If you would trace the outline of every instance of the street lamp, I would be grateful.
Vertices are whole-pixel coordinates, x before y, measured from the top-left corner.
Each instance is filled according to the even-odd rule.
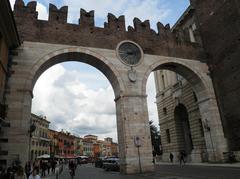
[[[139,136],[135,136],[134,139],[134,143],[138,150],[139,165],[139,172],[142,173],[141,160],[140,156],[140,152],[139,148],[141,147],[141,141]]]
[[[210,127],[207,119],[206,119],[202,122],[204,123],[204,127],[207,132],[209,132],[210,139],[212,147],[214,160],[216,162],[215,148],[214,147],[211,133],[211,128]]]
[[[34,123],[33,122],[30,126],[28,133],[29,133],[29,162],[31,159],[31,142],[32,134],[36,129],[36,127]]]

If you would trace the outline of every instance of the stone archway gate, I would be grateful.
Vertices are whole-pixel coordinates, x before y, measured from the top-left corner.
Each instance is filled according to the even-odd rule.
[[[208,75],[208,69],[205,63],[200,61],[205,58],[202,48],[187,41],[188,38],[180,34],[185,33],[173,34],[168,26],[163,26],[160,22],[157,24],[158,32],[150,29],[149,21],[142,22],[136,18],[134,20],[134,27],[130,27],[126,30],[124,16],[118,18],[111,14],[108,14],[108,22],[104,23],[104,28],[94,27],[94,11],[87,12],[81,9],[79,24],[67,24],[67,15],[68,7],[64,7],[57,9],[55,5],[50,4],[49,11],[49,21],[37,20],[36,2],[29,2],[26,6],[22,0],[17,0],[15,4],[14,11],[15,18],[22,44],[17,50],[13,59],[11,69],[12,73],[8,83],[9,92],[6,97],[8,108],[7,113],[7,117],[11,125],[11,130],[6,131],[8,142],[5,147],[9,152],[8,156],[9,162],[17,157],[24,163],[28,160],[29,133],[28,132],[30,123],[29,121],[31,112],[32,90],[37,79],[44,71],[53,65],[61,62],[73,60],[87,63],[95,67],[105,74],[114,89],[116,106],[118,137],[120,154],[121,172],[129,174],[139,172],[139,164],[136,146],[134,144],[134,139],[137,135],[141,141],[140,151],[141,155],[142,172],[153,171],[152,156],[152,149],[150,141],[150,136],[146,94],[146,82],[150,73],[158,68],[166,68],[174,71],[175,67],[171,65],[164,65],[170,63],[179,66],[180,72],[189,76],[183,76],[190,81],[197,95],[200,100],[199,105],[201,113],[203,119],[208,119],[210,127],[214,129],[211,134],[214,142],[214,149],[211,144],[207,145],[207,149],[214,152],[214,157],[222,158],[222,152],[227,150],[226,143],[223,134],[222,126],[211,80]],[[131,68],[120,61],[115,50],[118,44],[125,40],[130,40],[141,46],[144,55],[141,63]],[[134,80],[127,74],[134,68],[135,76]],[[209,141],[209,134],[204,137]]]

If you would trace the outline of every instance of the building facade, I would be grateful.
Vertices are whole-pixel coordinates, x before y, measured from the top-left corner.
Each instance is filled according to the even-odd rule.
[[[49,129],[48,134],[50,141],[50,157],[53,158],[59,153],[59,146],[58,142],[59,142],[58,136],[58,132],[51,129]]]
[[[163,154],[162,159],[164,161],[169,161],[169,156],[171,152],[175,156],[174,158],[177,162],[180,151],[184,151],[187,155],[188,162],[206,162],[208,154],[206,149],[203,124],[198,106],[198,100],[196,95],[188,81],[179,74],[168,70],[159,70],[154,73],[156,90],[157,94],[156,97],[156,102],[158,111],[162,145]],[[188,8],[175,24],[172,29],[173,32],[179,34],[179,40],[187,40],[198,45],[202,45],[202,41],[200,35],[196,18],[195,11],[191,5]]]
[[[37,157],[45,154],[49,154],[50,156],[50,145],[49,130],[49,126],[50,122],[47,120],[45,116],[40,116],[33,114],[31,114],[31,124],[35,126],[35,131],[32,132],[31,142],[30,145],[31,157],[30,157],[33,162]]]
[[[8,160],[10,164],[15,158],[16,160],[16,156],[9,156],[8,153],[8,148],[7,150],[5,146],[8,141],[9,141],[8,136],[7,137],[5,132],[4,134],[4,129],[9,130],[10,125],[9,121],[6,117],[7,108],[6,101],[6,93],[8,93],[7,82],[8,77],[11,75],[10,67],[12,64],[12,55],[14,54],[13,50],[20,45],[20,42],[18,32],[16,27],[15,22],[9,1],[7,0],[2,0],[0,3],[0,140],[0,166],[3,165],[7,165]]]
[[[79,156],[83,155],[83,138],[79,137],[76,137],[75,135],[74,142],[74,154],[75,156]]]
[[[68,132],[64,132],[63,130],[59,132],[58,133],[58,151],[57,155],[61,156],[59,157],[67,158],[71,158],[75,157],[74,152],[75,154],[74,149],[74,142],[75,136],[72,135]]]
[[[240,70],[239,71],[240,61],[239,59],[240,55],[240,45],[239,41],[240,33],[240,1],[226,1],[212,0],[208,1],[194,0],[190,0],[191,4],[196,10],[196,16],[198,21],[204,48],[207,56],[207,63],[209,67],[210,75],[212,79],[217,99],[218,99],[218,105],[221,115],[221,120],[223,124],[224,135],[227,139],[228,143],[229,151],[233,151],[238,156],[238,160],[240,160],[240,135],[239,131],[240,125],[240,109],[239,111],[240,102],[239,98],[240,94],[240,80],[239,76]]]

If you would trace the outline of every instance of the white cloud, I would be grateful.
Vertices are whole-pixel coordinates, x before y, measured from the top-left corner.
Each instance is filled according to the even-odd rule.
[[[40,76],[34,88],[34,95],[32,109],[33,113],[44,115],[51,121],[51,126],[57,130],[65,129],[77,134],[84,135],[91,133],[98,135],[101,137],[114,136],[114,140],[116,141],[116,131],[117,133],[116,124],[114,94],[111,86],[104,88],[100,88],[96,90],[91,89],[81,81],[82,72],[67,70],[60,64],[52,67]],[[98,76],[103,75],[99,72]],[[83,73],[85,77],[87,75]]]
[[[45,20],[49,19],[48,18],[48,12],[47,7],[42,4],[38,2],[37,1],[37,5],[36,9],[38,12],[38,19]]]
[[[77,22],[80,16],[80,8],[82,8],[88,11],[93,10],[95,10],[95,19],[99,19],[103,20],[103,18],[106,22],[108,12],[109,13],[112,13],[117,16],[124,15],[125,15],[126,23],[127,26],[132,24],[134,17],[137,17],[143,21],[146,20],[150,20],[151,23],[153,28],[156,28],[156,23],[164,18],[166,18],[170,11],[166,6],[165,8],[163,1],[165,0],[143,0],[145,1],[139,0],[121,0],[117,1],[113,0],[106,0],[102,1],[96,0],[85,0],[80,1],[76,0],[64,0],[62,4],[70,6],[69,7],[69,14],[68,18],[69,22]],[[103,23],[99,25],[103,25]]]
[[[146,89],[148,97],[147,100],[148,104],[149,120],[152,120],[154,125],[159,128],[159,123],[157,110],[157,106],[155,102],[156,100],[156,90],[155,86],[154,77],[153,73],[151,73],[148,79]]]
[[[12,9],[13,9],[15,2],[15,0],[10,0],[10,2]]]

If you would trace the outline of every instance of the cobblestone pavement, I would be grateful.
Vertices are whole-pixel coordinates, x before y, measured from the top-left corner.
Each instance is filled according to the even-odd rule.
[[[240,179],[240,168],[221,167],[197,166],[192,166],[188,165],[180,167],[181,166],[175,165],[156,165],[155,169],[157,170],[153,173],[142,174],[132,175],[122,175],[117,172],[107,172],[100,168],[96,168],[92,165],[91,164],[87,164],[87,165],[78,166],[74,179]],[[70,177],[68,169],[67,169],[65,165],[64,168],[63,173],[57,178],[60,179],[70,179]],[[44,179],[56,179],[56,176],[51,176],[43,178]]]

